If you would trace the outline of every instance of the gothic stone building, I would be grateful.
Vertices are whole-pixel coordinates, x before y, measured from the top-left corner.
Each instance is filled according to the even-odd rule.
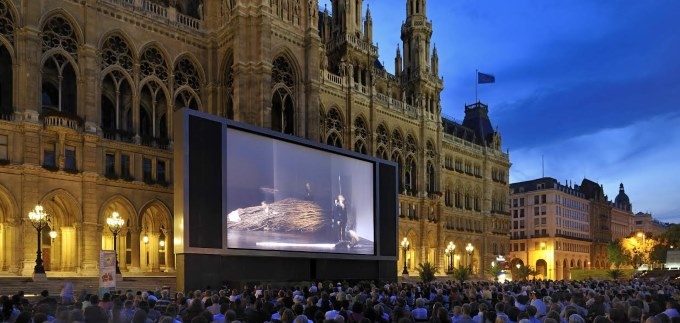
[[[430,43],[433,27],[426,14],[426,0],[406,0],[406,19],[400,29],[403,45],[397,48],[394,76],[379,63],[377,47],[373,45],[371,11],[363,11],[363,0],[333,0],[331,9],[320,9],[316,0],[56,0],[36,1],[0,0],[0,272],[31,275],[36,255],[37,235],[27,215],[39,203],[50,216],[49,230],[43,230],[42,246],[46,269],[88,276],[97,272],[99,249],[113,249],[113,237],[105,222],[115,210],[126,222],[118,236],[118,254],[122,272],[174,271],[173,223],[173,123],[172,113],[182,106],[395,161],[400,165],[399,241],[405,237],[412,243],[405,259],[410,269],[427,260],[444,269],[445,263],[444,247],[453,240],[459,254],[468,242],[475,247],[470,259],[478,273],[508,244],[507,184],[509,156],[501,151],[501,136],[493,130],[483,103],[466,106],[463,123],[441,118],[440,94],[443,88],[436,49]],[[54,240],[47,232],[56,231]]]

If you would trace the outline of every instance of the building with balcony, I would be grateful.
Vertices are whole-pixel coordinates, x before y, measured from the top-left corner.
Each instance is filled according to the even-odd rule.
[[[463,122],[441,117],[440,95],[445,83],[438,73],[438,53],[429,43],[434,25],[427,19],[425,1],[406,0],[405,21],[399,30],[404,44],[396,49],[395,74],[388,73],[378,58],[378,51],[372,40],[373,22],[369,9],[362,17],[363,1],[332,0],[332,9],[319,9],[317,1],[187,0],[64,0],[32,1],[0,0],[0,215],[0,272],[27,276],[32,273],[38,240],[26,214],[39,203],[50,216],[49,228],[58,234],[53,240],[44,229],[42,243],[46,269],[81,275],[97,274],[99,249],[114,249],[114,240],[105,220],[116,211],[125,222],[118,236],[118,257],[122,273],[174,271],[173,226],[173,111],[185,107],[398,162],[399,166],[399,239],[408,238],[411,248],[399,262],[414,270],[419,262],[430,261],[443,271],[446,245],[453,240],[459,259],[464,245],[475,246],[466,259],[480,274],[496,255],[507,253],[509,222],[507,203],[509,156],[501,150],[501,135],[492,128],[487,106],[479,102],[466,106]]]

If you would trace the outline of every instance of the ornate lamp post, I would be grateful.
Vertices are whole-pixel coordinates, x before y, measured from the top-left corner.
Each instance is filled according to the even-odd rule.
[[[45,274],[45,270],[43,264],[42,256],[41,239],[41,233],[42,229],[48,225],[49,219],[49,215],[46,213],[41,205],[36,205],[34,209],[27,214],[31,223],[37,231],[37,251],[36,264],[34,268],[34,274]]]
[[[468,265],[471,270],[472,267],[472,254],[474,250],[474,246],[470,243],[468,243],[465,248],[465,250],[468,256]]]
[[[410,243],[406,237],[404,237],[400,244],[403,251],[403,258],[404,264],[402,274],[404,275],[408,275],[409,273],[408,271],[406,262],[407,262],[406,258],[407,252],[408,251],[410,247]]]
[[[445,250],[445,253],[448,257],[448,262],[449,260],[448,267],[448,272],[452,272],[453,268],[453,257],[455,250],[456,247],[452,240],[450,241]]]
[[[107,218],[107,224],[112,233],[114,237],[114,252],[116,256],[116,274],[121,274],[119,267],[118,261],[117,246],[117,236],[120,231],[125,224],[125,220],[119,217],[119,212],[113,211],[111,217]]]

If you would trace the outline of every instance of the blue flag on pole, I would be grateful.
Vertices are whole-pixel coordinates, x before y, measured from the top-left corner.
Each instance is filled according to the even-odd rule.
[[[493,83],[495,83],[495,76],[492,75],[479,72],[477,72],[478,76],[478,84]]]

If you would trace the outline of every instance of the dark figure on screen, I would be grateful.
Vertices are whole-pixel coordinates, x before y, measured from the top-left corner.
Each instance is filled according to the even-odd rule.
[[[335,203],[335,212],[333,220],[333,224],[335,227],[337,236],[339,241],[344,241],[345,237],[347,218],[347,210],[344,196],[341,194],[336,197]]]

